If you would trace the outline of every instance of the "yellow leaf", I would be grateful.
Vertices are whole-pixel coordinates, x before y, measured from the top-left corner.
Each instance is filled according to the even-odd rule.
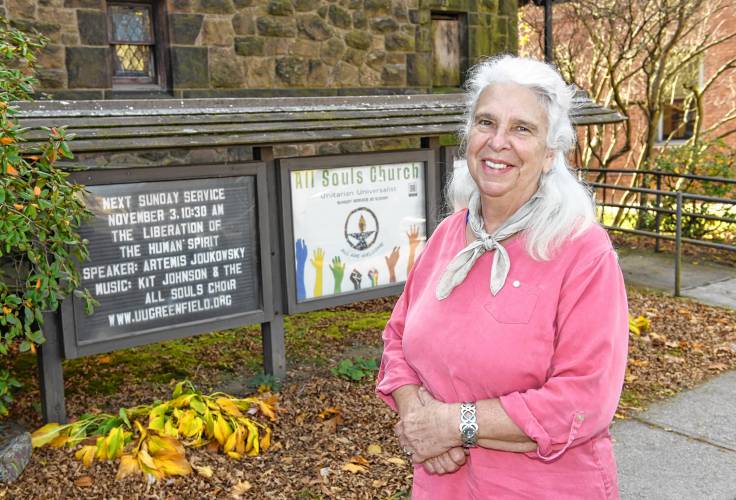
[[[248,433],[245,448],[246,452],[248,456],[258,456],[260,449],[258,438],[258,430],[256,426],[250,421],[245,419],[241,419],[241,422],[246,426]]]
[[[368,455],[381,455],[382,453],[382,449],[380,445],[376,444],[371,444],[370,446],[369,444],[367,451]]]
[[[242,458],[242,455],[236,452],[232,451],[229,451],[225,453],[232,458],[237,459],[239,459],[238,460]]]
[[[391,457],[387,459],[386,460],[386,461],[395,465],[406,465],[406,461],[398,457]]]
[[[118,471],[116,476],[116,480],[120,480],[128,476],[136,474],[140,472],[140,467],[139,467],[137,459],[131,455],[127,454],[121,456]]]
[[[177,428],[173,422],[172,419],[168,419],[165,424],[164,427],[163,434],[174,438],[178,438],[178,432]]]
[[[101,460],[108,460],[108,454],[107,445],[106,441],[104,437],[98,437],[96,443],[96,452],[95,457]]]
[[[260,440],[260,449],[265,450],[269,449],[271,441],[271,432],[270,428],[265,428],[263,437]]]
[[[94,459],[97,447],[93,445],[86,445],[79,449],[75,454],[75,458],[82,461],[83,464],[87,467],[91,466]]]
[[[121,426],[111,429],[105,441],[106,441],[107,457],[110,459],[114,459],[118,457],[122,451],[123,446],[124,442],[124,434]]]
[[[348,471],[354,474],[359,473],[366,472],[367,468],[361,465],[360,465],[353,463],[347,463],[343,465],[342,470]]]
[[[146,441],[146,447],[149,454],[154,458],[160,457],[181,456],[185,455],[185,450],[182,444],[177,440],[169,436],[158,436],[154,434],[151,434]]]
[[[187,394],[180,396],[173,401],[172,404],[175,408],[180,408],[189,405],[192,399],[195,395],[193,394]]]
[[[141,447],[141,448],[137,456],[138,463],[140,468],[144,473],[152,476],[157,479],[159,479],[163,476],[162,472],[158,470],[157,466],[153,459],[149,454],[147,450],[145,445]]]
[[[112,361],[112,357],[109,355],[103,355],[98,358],[97,361],[100,364],[110,364]]]
[[[158,469],[165,475],[187,475],[191,473],[192,469],[185,456],[182,455],[177,457],[169,456],[160,459],[155,457],[153,459]]]
[[[214,424],[214,436],[218,443],[223,446],[232,432],[232,430],[224,417],[216,413]]]
[[[236,484],[231,491],[231,495],[235,496],[239,496],[243,495],[252,488],[251,482],[246,481],[241,481]]]
[[[261,412],[272,421],[276,421],[276,415],[275,415],[273,406],[263,401],[258,400],[258,405]]]
[[[223,397],[215,399],[215,403],[224,411],[232,416],[237,417],[241,417],[242,413],[235,403],[230,399]]]
[[[50,442],[49,445],[55,448],[60,448],[66,444],[69,440],[69,436],[62,434],[60,434]]]
[[[233,451],[235,448],[239,433],[242,433],[242,429],[240,427],[233,432],[232,432],[228,438],[223,446],[223,451],[226,453]]]
[[[350,463],[352,463],[365,466],[369,466],[370,464],[366,459],[359,455],[357,455],[350,458]]]
[[[206,478],[211,478],[213,475],[213,471],[211,467],[207,466],[200,466],[192,465],[192,467],[197,473],[198,474]]]
[[[34,432],[31,436],[32,438],[32,446],[35,448],[41,447],[55,439],[66,426],[63,426],[57,423],[48,423]]]

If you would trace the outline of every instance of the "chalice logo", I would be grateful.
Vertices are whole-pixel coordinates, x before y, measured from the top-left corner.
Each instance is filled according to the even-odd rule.
[[[357,250],[365,250],[372,246],[376,241],[379,229],[378,221],[374,213],[369,209],[365,207],[359,207],[350,212],[346,219],[344,229],[345,239],[351,247]]]

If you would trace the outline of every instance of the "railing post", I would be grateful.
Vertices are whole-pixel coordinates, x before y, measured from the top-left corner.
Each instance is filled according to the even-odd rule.
[[[601,224],[606,225],[605,218],[607,191],[606,184],[607,186],[607,172],[605,168],[602,170],[603,176],[603,193],[601,207],[601,213],[600,220]]]
[[[682,192],[678,191],[676,194],[676,221],[675,244],[675,276],[674,297],[680,297],[681,279],[682,249],[681,235],[682,229]]]
[[[656,178],[656,190],[658,191],[655,197],[655,204],[656,208],[655,217],[655,233],[658,235],[655,238],[655,252],[660,252],[660,240],[659,236],[660,232],[661,204],[661,196],[659,192],[661,191],[661,173],[659,167],[655,172]]]

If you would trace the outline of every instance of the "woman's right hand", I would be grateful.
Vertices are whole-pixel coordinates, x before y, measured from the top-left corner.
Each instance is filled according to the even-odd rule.
[[[458,470],[461,466],[465,464],[466,458],[465,450],[461,447],[455,447],[440,455],[427,460],[422,464],[425,470],[429,473],[438,475],[452,473]]]

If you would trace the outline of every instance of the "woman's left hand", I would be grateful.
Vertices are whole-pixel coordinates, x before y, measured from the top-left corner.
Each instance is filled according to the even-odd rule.
[[[412,460],[416,463],[422,463],[429,459],[440,455],[461,444],[458,427],[459,404],[446,404],[436,400],[422,386],[419,390],[418,395],[422,404],[413,406],[402,418],[395,428],[401,443],[412,452]]]

